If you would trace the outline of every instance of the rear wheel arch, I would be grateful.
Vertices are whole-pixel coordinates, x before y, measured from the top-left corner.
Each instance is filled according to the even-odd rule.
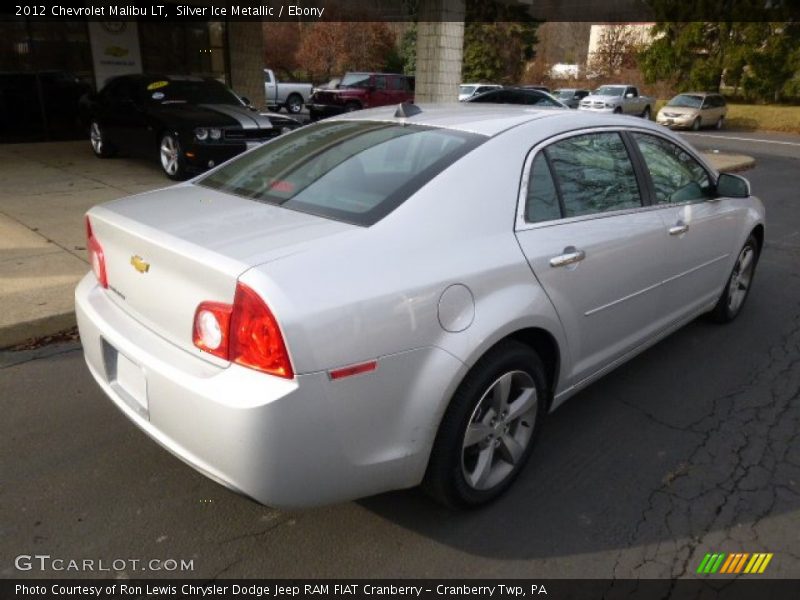
[[[757,224],[753,229],[750,234],[757,240],[758,246],[758,252],[760,257],[763,248],[764,240],[764,228],[763,224]]]
[[[556,337],[548,330],[539,326],[532,326],[517,329],[498,338],[473,359],[467,361],[467,367],[460,379],[452,389],[456,390],[473,369],[481,362],[483,358],[490,354],[498,347],[509,341],[518,342],[528,347],[536,352],[543,364],[547,379],[550,396],[547,400],[549,409],[557,385],[562,359],[560,347]],[[446,398],[437,425],[437,430],[441,423],[441,419],[453,398]]]
[[[512,339],[520,342],[528,346],[536,352],[544,365],[550,391],[550,396],[548,399],[548,407],[551,402],[557,385],[561,363],[561,356],[558,343],[553,335],[545,329],[538,327],[531,327],[516,331],[503,339]]]

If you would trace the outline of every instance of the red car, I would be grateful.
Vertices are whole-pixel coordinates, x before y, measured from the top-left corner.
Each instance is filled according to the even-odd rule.
[[[361,109],[401,103],[407,101],[414,102],[414,77],[399,74],[356,72],[347,72],[335,89],[314,89],[307,105],[312,120]]]

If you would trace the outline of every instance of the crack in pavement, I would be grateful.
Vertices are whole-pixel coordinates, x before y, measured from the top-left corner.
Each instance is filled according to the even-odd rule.
[[[800,479],[800,383],[800,308],[799,304],[789,324],[790,329],[770,350],[763,365],[756,369],[746,384],[734,391],[712,399],[707,413],[686,426],[672,425],[631,402],[619,401],[638,411],[654,424],[684,433],[700,434],[700,439],[688,457],[680,462],[684,466],[651,491],[629,538],[628,548],[618,550],[612,573],[614,578],[669,577],[674,581],[666,596],[673,592],[675,579],[690,574],[697,548],[708,547],[717,550],[751,544],[750,551],[762,548],[774,552],[779,549],[762,539],[760,524],[778,508],[781,496],[796,501],[800,493],[794,486]],[[784,557],[800,563],[800,557],[788,550],[780,550]],[[607,592],[615,588],[613,579]]]

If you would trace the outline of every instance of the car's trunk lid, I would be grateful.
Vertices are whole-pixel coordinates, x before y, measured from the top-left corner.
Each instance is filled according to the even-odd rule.
[[[232,302],[238,277],[249,268],[304,250],[307,245],[322,238],[357,231],[359,227],[221,193],[199,186],[188,184],[112,202],[92,209],[89,213],[93,232],[103,249],[109,285],[109,297],[123,310],[146,326],[179,346],[200,353],[192,344],[193,317],[197,306],[204,301]],[[221,362],[216,358],[203,354],[211,362]]]

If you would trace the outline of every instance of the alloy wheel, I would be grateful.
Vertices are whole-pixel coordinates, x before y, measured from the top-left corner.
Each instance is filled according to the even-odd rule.
[[[103,140],[101,131],[98,123],[93,121],[90,127],[90,141],[93,149],[96,154],[100,155],[103,151]]]
[[[166,135],[162,140],[160,148],[160,158],[163,169],[169,175],[173,176],[177,174],[179,166],[178,145],[171,135]]]
[[[735,314],[741,308],[749,289],[753,276],[755,265],[755,253],[753,249],[750,245],[746,245],[740,253],[730,279],[728,294],[728,308],[731,314]]]
[[[288,99],[287,106],[288,112],[295,114],[300,112],[302,109],[302,101],[295,96],[293,96]]]
[[[538,399],[534,381],[528,373],[518,370],[505,373],[489,386],[474,409],[463,437],[461,466],[464,479],[471,488],[478,490],[491,489],[504,481],[514,470],[531,441],[538,410]]]

